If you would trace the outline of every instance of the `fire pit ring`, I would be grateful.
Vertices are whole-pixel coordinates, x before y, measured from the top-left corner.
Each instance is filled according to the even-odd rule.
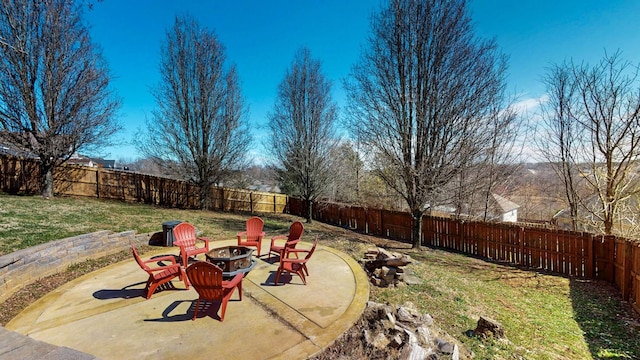
[[[226,246],[224,247],[216,248],[211,250],[205,254],[207,261],[219,267],[223,270],[223,277],[228,278],[233,277],[239,273],[248,273],[258,262],[251,257],[254,249],[241,246]]]

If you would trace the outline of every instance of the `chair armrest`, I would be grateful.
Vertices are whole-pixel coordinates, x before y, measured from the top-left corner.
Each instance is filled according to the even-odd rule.
[[[295,239],[297,240],[293,240],[288,242],[289,244],[293,244],[294,246],[298,244],[301,240],[299,239]],[[294,250],[296,251],[299,249],[292,249],[294,248],[290,249],[290,250]],[[302,249],[302,251],[307,251],[303,249]]]
[[[284,258],[280,260],[282,261],[280,262],[287,263],[293,263],[304,264],[306,261],[307,260],[303,258],[299,259],[296,259]]]
[[[170,261],[173,263],[171,264],[176,264],[176,261],[174,256],[168,255],[166,256],[162,256],[153,258],[146,260],[142,261],[146,264],[151,263],[156,263],[160,261]]]
[[[304,249],[288,248],[286,251],[286,257],[282,260],[286,260],[289,259],[289,255],[293,253],[294,255],[295,253],[297,258],[298,257],[297,253],[309,253],[310,251],[311,250]],[[301,240],[297,240],[298,242]]]
[[[311,251],[307,249],[303,249],[291,248],[293,249],[288,249],[287,252],[300,253],[307,253]],[[298,241],[299,243],[299,240],[295,240]]]
[[[208,244],[211,240],[209,238],[203,237],[198,237],[197,240],[204,242]]]
[[[238,285],[242,280],[244,276],[244,273],[239,273],[235,275],[234,278],[228,281],[223,281],[222,283],[222,287],[227,289],[232,288]]]
[[[212,241],[208,238],[204,237],[198,237],[197,240],[204,242],[205,248],[208,253],[209,250],[209,242]]]
[[[239,242],[245,234],[246,235],[247,232],[245,231],[241,232],[238,232],[237,234],[237,238]]]
[[[272,247],[275,243],[275,241],[285,239],[287,238],[287,235],[281,235],[273,237],[271,239],[271,245]]]
[[[181,265],[176,263],[173,264],[151,268],[150,267],[148,271],[154,272],[163,271],[168,270],[166,269],[176,268],[180,269],[181,267]]]

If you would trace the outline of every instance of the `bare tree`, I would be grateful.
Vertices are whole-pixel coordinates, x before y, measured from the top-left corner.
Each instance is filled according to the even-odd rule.
[[[620,210],[622,204],[640,192],[638,160],[640,153],[640,86],[638,82],[638,67],[621,59],[620,52],[610,56],[606,55],[597,65],[567,63],[552,68],[547,77],[547,84],[550,91],[552,102],[550,106],[554,111],[544,113],[549,129],[555,136],[555,153],[551,153],[562,165],[562,174],[569,202],[579,203],[579,208],[588,212],[589,216],[580,216],[584,222],[594,221],[603,234],[613,234],[616,219],[621,217]],[[587,189],[587,195],[580,195],[573,181],[569,184],[567,179],[575,179],[574,172],[583,180]],[[562,94],[563,98],[559,101],[556,94]],[[572,217],[579,216],[576,210]]]
[[[77,151],[92,151],[108,144],[111,138],[120,128],[115,118],[120,102],[109,88],[110,77],[107,66],[96,46],[92,44],[87,28],[82,22],[80,8],[71,0],[27,1],[3,1],[0,10],[0,91],[0,139],[35,155],[39,158],[42,196],[53,197],[53,169],[67,160]]]
[[[165,42],[162,47],[160,67],[161,81],[153,91],[159,108],[153,113],[153,121],[147,121],[147,134],[141,134],[142,141],[137,144],[139,150],[173,173],[196,184],[200,189],[200,200],[203,210],[211,207],[211,187],[229,179],[234,170],[240,170],[246,166],[246,156],[251,140],[244,122],[245,108],[237,74],[234,65],[225,71],[225,50],[213,32],[201,27],[190,17],[176,18],[173,28],[167,31]]]
[[[494,109],[489,112],[485,125],[488,141],[484,146],[483,151],[479,152],[476,159],[471,162],[470,166],[461,169],[454,182],[446,187],[450,189],[450,193],[455,195],[453,202],[457,214],[488,222],[491,218],[496,219],[491,206],[494,202],[493,195],[498,187],[503,187],[509,182],[511,177],[519,168],[520,157],[522,153],[523,130],[526,126],[526,119],[519,114],[512,104],[503,108],[501,104],[496,103]]]
[[[358,152],[351,142],[347,141],[340,144],[333,150],[331,156],[333,160],[331,166],[332,168],[331,173],[333,174],[328,196],[329,200],[346,203],[355,204],[362,204],[362,200],[360,192],[360,183],[364,172],[363,163]]]
[[[444,186],[451,183],[462,171],[472,165],[486,149],[493,133],[488,130],[492,112],[502,100],[506,59],[498,53],[495,41],[483,41],[474,37],[466,1],[412,0],[391,0],[388,5],[372,18],[372,33],[359,63],[353,67],[351,78],[345,82],[350,101],[349,106],[352,129],[357,129],[373,160],[372,166],[383,180],[404,198],[412,214],[412,240],[414,248],[421,248],[422,217],[425,211],[434,205]]]
[[[578,230],[578,211],[580,203],[580,197],[578,191],[579,174],[578,165],[574,156],[577,155],[578,125],[571,113],[571,109],[576,107],[577,94],[576,83],[573,78],[573,74],[569,66],[552,65],[543,80],[546,86],[548,96],[541,104],[542,124],[543,136],[535,137],[539,151],[550,164],[564,185],[564,194],[569,206],[569,213],[573,230]]]
[[[326,191],[332,179],[331,165],[333,152],[337,145],[335,126],[337,115],[337,108],[331,98],[331,84],[322,73],[320,61],[312,59],[309,48],[301,48],[296,54],[292,63],[278,89],[278,95],[272,111],[269,115],[269,125],[272,140],[270,150],[275,160],[275,166],[283,191],[290,195],[302,197],[308,204],[306,218],[308,223],[312,223],[312,203]]]

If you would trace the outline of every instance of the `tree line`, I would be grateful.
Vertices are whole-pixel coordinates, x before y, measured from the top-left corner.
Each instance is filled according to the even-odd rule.
[[[519,162],[523,138],[533,137],[526,117],[515,109],[515,97],[506,91],[507,57],[500,51],[495,40],[476,36],[467,0],[387,0],[371,15],[370,28],[359,58],[342,84],[347,93],[347,107],[340,113],[332,97],[333,85],[308,47],[298,49],[276,91],[277,96],[267,120],[271,138],[265,152],[282,191],[308,201],[307,221],[311,221],[313,202],[328,198],[366,205],[371,194],[401,200],[412,216],[412,246],[420,248],[422,216],[445,204],[454,209],[456,215],[475,214],[486,221],[492,194],[507,182]],[[121,101],[110,87],[111,75],[98,47],[91,40],[82,16],[83,4],[70,0],[2,0],[0,15],[0,141],[36,155],[40,159],[42,196],[53,196],[52,171],[75,153],[108,144],[120,128],[116,116]],[[598,230],[611,235],[621,214],[638,214],[629,201],[636,193],[640,95],[636,67],[616,53],[592,66],[570,62],[551,66],[544,79],[549,99],[543,103],[536,140],[539,149],[563,182],[574,228],[579,230],[579,220],[588,219]],[[136,136],[138,151],[158,167],[200,186],[202,209],[211,207],[210,187],[229,181],[252,162],[247,156],[251,142],[246,105],[236,67],[226,58],[225,49],[213,30],[202,26],[190,15],[178,16],[166,31],[159,58],[160,81],[152,89],[157,105],[144,131]]]

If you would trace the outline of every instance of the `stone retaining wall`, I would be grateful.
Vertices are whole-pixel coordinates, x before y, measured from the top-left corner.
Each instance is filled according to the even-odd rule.
[[[153,233],[138,234],[134,231],[115,233],[105,230],[54,241],[0,256],[0,302],[4,301],[21,288],[43,277],[64,271],[69,265],[91,259],[113,254],[128,248],[130,242],[136,245],[148,244]]]

